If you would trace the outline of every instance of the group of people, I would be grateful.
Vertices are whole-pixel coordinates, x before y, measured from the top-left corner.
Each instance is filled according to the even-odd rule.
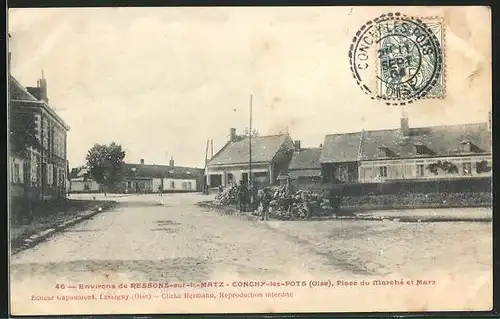
[[[249,186],[243,181],[238,184],[236,189],[239,208],[239,212],[245,212],[249,211],[253,212],[259,210],[259,207],[261,207],[261,219],[264,220],[268,218],[269,207],[272,197],[268,188],[258,189],[256,185],[251,185]]]
[[[245,212],[249,211],[251,212],[260,211],[261,220],[267,220],[269,212],[270,205],[274,198],[273,189],[266,187],[260,189],[255,185],[247,185],[245,181],[240,181],[236,187],[236,196],[240,212]],[[286,201],[286,203],[279,203],[285,206],[291,206],[292,200],[291,196],[292,190],[288,184],[285,188],[285,196],[281,196],[280,200]],[[219,187],[219,192],[223,192],[222,186]]]

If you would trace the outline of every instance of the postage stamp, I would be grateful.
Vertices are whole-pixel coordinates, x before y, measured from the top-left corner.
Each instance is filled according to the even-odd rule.
[[[442,24],[437,18],[433,20],[410,17],[397,12],[382,15],[364,24],[357,32],[353,40],[349,52],[351,71],[354,78],[363,91],[373,99],[383,100],[389,105],[403,105],[412,103],[417,100],[428,98],[441,98],[445,96],[444,73],[444,53],[443,40],[444,34]]]

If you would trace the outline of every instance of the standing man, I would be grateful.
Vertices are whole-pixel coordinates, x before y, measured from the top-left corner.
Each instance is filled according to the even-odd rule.
[[[271,202],[271,195],[268,189],[264,188],[264,189],[262,192],[262,196],[260,200],[260,201],[262,205],[262,215],[261,220],[267,220],[268,218],[270,202]]]
[[[257,210],[258,206],[257,187],[254,185],[253,184],[250,188],[250,203],[251,211],[253,212]]]
[[[248,198],[247,193],[248,195],[248,190],[246,186],[243,181],[240,181],[240,183],[237,189],[238,198],[239,206],[239,210],[240,212],[244,212],[247,210],[246,209]]]

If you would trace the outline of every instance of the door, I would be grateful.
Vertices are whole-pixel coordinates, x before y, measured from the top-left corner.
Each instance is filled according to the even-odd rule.
[[[246,184],[248,181],[248,173],[242,173],[242,179]]]

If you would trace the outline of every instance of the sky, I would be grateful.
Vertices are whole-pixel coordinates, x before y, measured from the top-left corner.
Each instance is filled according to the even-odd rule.
[[[249,126],[250,93],[253,97],[253,126],[261,135],[281,133],[287,130],[293,139],[300,140],[303,147],[315,147],[322,143],[325,134],[398,127],[402,109],[372,100],[356,85],[349,68],[348,50],[353,37],[361,25],[387,11],[388,7],[346,7],[166,8],[87,8],[9,9],[8,28],[11,35],[12,73],[24,86],[34,86],[43,71],[48,84],[48,96],[51,104],[70,127],[68,134],[68,158],[71,167],[84,164],[87,151],[96,143],[120,142],[126,152],[126,162],[138,163],[143,158],[147,164],[167,164],[171,156],[177,165],[204,167],[206,139],[213,139],[215,153],[226,143],[231,126],[241,132]],[[412,127],[422,126],[484,122],[491,107],[491,22],[489,9],[485,7],[429,7],[419,8],[405,7],[405,14],[440,17],[445,28],[445,51],[446,95],[443,99],[419,101],[405,109]]]

